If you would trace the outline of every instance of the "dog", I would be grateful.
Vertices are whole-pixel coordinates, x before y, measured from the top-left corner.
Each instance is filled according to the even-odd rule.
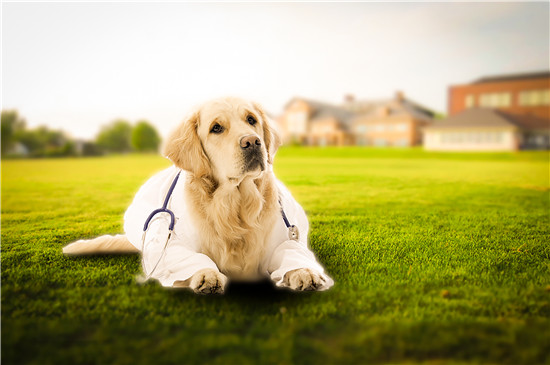
[[[141,253],[145,279],[155,279],[165,287],[188,288],[199,294],[223,293],[229,280],[250,281],[269,277],[277,286],[299,291],[326,290],[335,283],[324,271],[307,244],[309,226],[305,212],[282,183],[275,178],[273,171],[273,158],[281,143],[278,133],[260,105],[237,98],[221,98],[204,103],[190,114],[165,142],[163,154],[173,162],[172,166],[154,175],[139,190],[124,216],[125,235],[102,236],[92,240],[79,240],[63,248],[63,253],[69,255],[133,252]],[[175,223],[171,235],[167,238],[170,214],[162,213],[151,219],[144,232],[143,225],[152,211],[161,207],[163,200],[174,215]],[[291,221],[297,228],[298,232],[292,232]]]

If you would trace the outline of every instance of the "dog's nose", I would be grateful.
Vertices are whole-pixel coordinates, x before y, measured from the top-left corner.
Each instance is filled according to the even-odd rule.
[[[240,145],[242,149],[246,149],[251,147],[254,148],[261,145],[261,142],[258,136],[254,135],[245,135],[247,136],[243,136],[240,140]]]

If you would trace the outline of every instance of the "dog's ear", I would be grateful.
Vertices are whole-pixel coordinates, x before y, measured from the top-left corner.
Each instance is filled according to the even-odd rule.
[[[198,125],[200,116],[198,112],[194,113],[186,120],[168,137],[163,150],[163,155],[170,159],[177,167],[192,173],[197,177],[203,177],[211,174],[211,172],[209,160],[205,153],[200,139],[197,132]]]
[[[262,107],[259,104],[255,103],[253,105],[260,115],[263,121],[263,126],[264,142],[265,142],[268,155],[268,163],[272,164],[274,156],[277,150],[281,144],[281,139],[279,134],[274,125],[274,123],[266,114]]]

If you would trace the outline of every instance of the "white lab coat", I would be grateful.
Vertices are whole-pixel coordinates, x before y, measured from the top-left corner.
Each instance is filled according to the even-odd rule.
[[[207,268],[218,269],[213,260],[201,253],[199,234],[191,219],[184,187],[187,179],[186,172],[182,171],[167,208],[175,214],[176,222],[172,236],[164,251],[168,233],[169,215],[165,213],[157,214],[150,224],[143,248],[142,239],[144,223],[152,211],[162,206],[170,186],[180,169],[172,166],[154,175],[140,188],[124,216],[124,227],[127,238],[142,254],[145,273],[150,274],[156,265],[151,277],[159,281],[163,286],[172,287],[175,281],[186,280],[199,270]],[[317,261],[313,253],[308,249],[307,240],[309,228],[307,218],[303,210],[280,181],[276,180],[283,208],[290,223],[296,225],[299,230],[299,241],[289,240],[288,231],[282,218],[278,220],[271,234],[265,255],[259,268],[258,279],[268,276],[279,286],[287,286],[283,281],[285,273],[300,268],[310,268],[320,273],[326,282],[320,289],[325,290],[333,286],[333,280],[324,273],[324,269]]]

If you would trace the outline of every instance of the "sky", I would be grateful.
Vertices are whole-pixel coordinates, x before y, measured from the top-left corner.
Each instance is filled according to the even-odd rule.
[[[358,99],[385,99],[393,97],[398,90],[414,101],[439,112],[447,112],[447,92],[450,85],[468,83],[482,76],[549,70],[549,2],[511,3],[360,2],[346,3],[149,3],[145,2],[125,3],[96,2],[92,3],[18,3],[2,2],[2,109],[17,109],[29,127],[44,125],[65,131],[74,138],[93,139],[103,125],[120,118],[133,122],[143,119],[150,120],[164,137],[177,125],[194,106],[212,98],[223,96],[239,96],[259,102],[273,116],[281,114],[286,103],[295,96],[336,104],[341,103],[346,94],[352,94]]]

